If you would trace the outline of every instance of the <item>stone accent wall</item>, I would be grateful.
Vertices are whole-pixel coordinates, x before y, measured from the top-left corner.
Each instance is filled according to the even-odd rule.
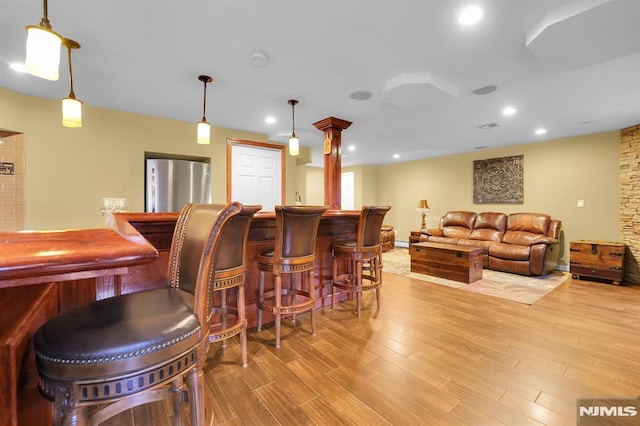
[[[636,125],[621,130],[620,163],[620,175],[619,179],[620,191],[620,229],[621,241],[627,244],[625,275],[624,282],[640,283],[640,155],[640,125]]]

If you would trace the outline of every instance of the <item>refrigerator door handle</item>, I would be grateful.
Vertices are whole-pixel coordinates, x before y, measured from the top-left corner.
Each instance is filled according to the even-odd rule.
[[[156,212],[156,172],[155,168],[152,168],[151,175],[151,210],[152,212]]]

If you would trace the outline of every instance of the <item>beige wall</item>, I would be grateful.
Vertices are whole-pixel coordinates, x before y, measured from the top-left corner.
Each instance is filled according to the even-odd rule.
[[[212,129],[212,145],[196,145],[195,140],[195,122],[178,121],[94,107],[85,104],[83,108],[83,127],[76,129],[65,128],[60,123],[60,101],[27,96],[0,87],[0,128],[24,133],[26,148],[26,228],[36,230],[93,227],[98,221],[102,197],[127,197],[129,211],[144,211],[144,151],[212,158],[212,201],[218,203],[226,201],[226,141],[229,137],[263,142],[267,140],[265,135],[216,127]],[[293,203],[295,190],[296,170],[295,159],[287,155],[286,169],[287,199]],[[211,118],[215,126],[215,117]]]
[[[360,165],[360,166],[343,167],[342,172],[354,172],[355,196],[354,205],[356,209],[360,209],[364,205],[377,205],[377,166]],[[324,169],[318,167],[304,166],[306,171],[306,198],[303,199],[304,204],[315,205],[324,205]]]
[[[567,266],[569,262],[569,241],[580,239],[619,241],[619,192],[618,188],[620,139],[619,131],[610,132],[474,152],[450,156],[383,166],[378,168],[378,203],[393,205],[385,223],[393,224],[397,228],[399,240],[407,240],[410,231],[419,228],[420,218],[415,209],[419,199],[427,198],[432,211],[427,215],[427,225],[435,225],[442,214],[448,210],[498,211],[508,213],[524,211],[546,213],[563,222],[563,246],[560,263]],[[507,204],[473,204],[473,160],[524,154],[524,203],[515,205]],[[585,208],[577,208],[577,199],[585,200]]]

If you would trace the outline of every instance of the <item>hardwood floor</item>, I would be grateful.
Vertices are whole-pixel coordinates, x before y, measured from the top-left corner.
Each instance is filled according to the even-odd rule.
[[[223,351],[218,344],[210,349],[206,376],[207,402],[214,412],[216,424],[233,425],[291,424],[494,425],[575,425],[577,416],[576,399],[581,398],[638,398],[640,392],[640,287],[618,286],[570,279],[533,305],[526,305],[384,273],[381,311],[375,311],[375,292],[364,293],[362,318],[356,319],[353,301],[317,311],[317,336],[310,336],[308,312],[294,326],[286,319],[283,323],[282,348],[273,348],[273,325],[260,332],[252,329],[249,334],[249,366],[241,368],[239,345],[235,340]],[[168,425],[170,413],[161,404],[133,410],[110,420],[108,425]]]

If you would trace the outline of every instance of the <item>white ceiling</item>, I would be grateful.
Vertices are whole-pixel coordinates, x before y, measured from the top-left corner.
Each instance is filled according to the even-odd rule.
[[[73,53],[75,95],[89,105],[195,122],[201,119],[203,86],[197,75],[208,74],[215,80],[208,86],[207,117],[213,125],[267,134],[272,141],[285,142],[291,131],[291,110],[286,100],[296,98],[296,131],[303,145],[314,149],[314,164],[321,165],[322,133],[311,124],[330,116],[354,122],[342,135],[343,145],[355,145],[355,152],[345,152],[342,165],[390,163],[470,151],[481,146],[496,147],[620,129],[640,122],[640,0],[274,0],[91,0],[49,0],[48,10],[53,30],[83,45]],[[0,0],[0,86],[23,93],[57,100],[69,92],[65,50],[62,54],[60,81],[52,82],[10,70],[9,63],[24,61],[25,25],[37,25],[42,17],[41,0]],[[458,11],[471,2],[485,10],[480,22],[470,28],[457,24]],[[259,68],[248,59],[255,50],[266,53],[269,63]],[[351,100],[350,93],[369,90],[373,97],[364,101]],[[491,94],[480,96],[470,93],[489,84],[499,88]],[[507,118],[500,113],[507,104],[518,108],[515,115]],[[499,126],[484,131],[477,126],[496,122]],[[549,130],[543,137],[533,133],[539,126]],[[270,114],[278,120],[270,125],[263,121]],[[193,140],[176,141],[177,145],[195,143],[195,129]]]

